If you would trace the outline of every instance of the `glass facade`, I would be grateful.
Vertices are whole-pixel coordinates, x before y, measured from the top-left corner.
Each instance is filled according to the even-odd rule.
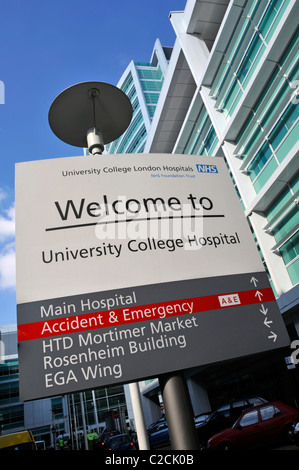
[[[214,155],[215,150],[217,147],[219,140],[206,110],[202,108],[194,124],[193,130],[186,145],[184,152],[185,154],[202,155]]]
[[[140,147],[140,139],[138,139],[138,135],[140,136],[144,118],[143,117],[142,112],[140,108],[140,102],[138,98],[135,85],[134,85],[132,73],[130,72],[121,87],[122,91],[127,95],[131,102],[133,111],[132,119],[130,124],[127,130],[116,140],[110,144],[106,146],[106,153],[112,154],[117,153],[119,154],[124,153],[138,153],[142,151],[142,147]],[[132,148],[132,151],[128,152],[128,147]],[[134,145],[131,145],[133,138],[134,140]]]
[[[299,114],[299,110],[296,104],[290,103],[280,117],[265,141],[255,155],[248,168],[248,171],[256,192],[259,192],[263,187],[275,170],[293,148],[297,141],[299,129],[299,124],[298,120]]]
[[[299,80],[298,61],[299,31],[295,24],[289,31],[289,37],[285,31],[281,34],[281,27],[288,18],[287,10],[292,0],[255,0],[244,2],[236,20],[237,7],[226,25],[225,46],[220,43],[214,50],[222,50],[221,58],[215,51],[215,65],[213,70],[213,57],[209,57],[206,85],[211,101],[211,107],[206,107],[206,97],[197,91],[197,96],[188,112],[191,117],[187,121],[186,130],[180,131],[184,138],[179,146],[186,154],[215,156],[222,154],[223,144],[227,141],[230,145],[227,163],[244,210],[255,201],[262,207],[266,225],[268,233],[272,235],[273,245],[265,248],[281,257],[292,286],[299,283],[298,236],[299,215],[298,210],[298,175],[294,177],[294,170],[290,170],[290,176],[282,178],[286,185],[284,190],[278,194],[272,189],[271,198],[263,196],[275,183],[281,172],[296,158],[299,130],[298,116],[299,112],[298,100],[294,92]],[[267,268],[262,246],[259,250],[274,291],[276,291],[271,279],[271,269]],[[234,126],[238,129],[233,138],[225,136]],[[283,48],[279,38],[279,54],[277,50],[277,36],[283,34]],[[242,173],[242,180],[235,181],[236,171]],[[258,246],[258,238],[251,227]],[[217,130],[213,127],[213,123],[218,123]],[[241,192],[245,197],[244,202],[240,196]],[[251,99],[252,90],[255,98]]]
[[[245,123],[237,139],[237,150],[243,161],[243,168],[247,173],[257,195],[271,180],[275,180],[276,172],[285,159],[293,157],[294,149],[298,141],[299,129],[299,124],[298,120],[299,110],[297,103],[293,100],[293,85],[298,75],[298,29],[276,65],[271,75],[251,112],[250,117]],[[298,194],[298,175],[289,182],[281,193],[276,196],[265,212],[274,239],[276,251],[282,257],[292,284],[296,285],[299,281],[298,240],[298,230],[299,216],[297,200]]]
[[[245,171],[250,180],[257,195],[268,185],[275,181],[277,172],[286,159],[292,159],[295,146],[298,142],[299,128],[298,116],[299,112],[298,106],[294,99],[294,82],[298,76],[298,28],[275,65],[271,74],[252,109],[249,117],[245,122],[236,140],[236,148],[235,152],[242,161],[241,170]],[[298,175],[288,182],[283,191],[276,195],[264,214],[268,222],[267,226],[273,235],[274,251],[282,257],[292,284],[296,285],[299,281],[298,240],[298,230],[299,216],[297,200],[298,196]],[[273,26],[289,2],[268,2],[268,22]],[[270,28],[265,37],[270,38],[273,32]],[[265,11],[264,20],[263,26],[267,23]]]
[[[154,68],[151,64],[143,64],[143,66],[136,64],[136,66],[146,103],[151,120],[153,117],[162,87],[164,79],[160,66]]]
[[[298,205],[299,187],[299,172],[285,187],[278,195],[271,204],[266,211],[265,214],[269,223],[269,227],[273,235],[276,242],[275,248],[279,251],[285,264],[293,285],[297,284],[299,281],[299,209]]]
[[[106,426],[112,428],[117,428],[125,432],[127,428],[128,412],[125,398],[124,387],[120,385],[99,388],[95,390],[88,390],[83,393],[83,410],[79,393],[67,395],[67,403],[64,397],[60,396],[26,403],[19,403],[19,380],[18,357],[0,363],[0,435],[27,429],[31,430],[36,440],[44,440],[47,447],[51,446],[53,439],[57,438],[59,434],[69,435],[69,425],[76,423],[76,430],[83,430],[83,412],[88,429],[98,431]],[[16,351],[16,330],[13,335],[1,333],[1,338],[5,340],[9,335],[11,344],[14,338],[14,347]],[[114,421],[112,414],[117,409],[121,417],[119,423]],[[31,419],[25,419],[29,414]]]
[[[244,162],[244,167],[248,172],[256,193],[260,191],[281,163],[293,149],[298,137],[299,126],[298,119],[298,106],[292,101],[293,83],[298,75],[298,30],[279,61],[276,65],[272,74],[261,94],[248,119],[242,129],[237,140],[237,150]]]
[[[19,403],[19,393],[18,370],[18,360],[16,359],[4,361],[0,366],[0,433],[6,433],[16,428],[24,426],[24,405]]]
[[[107,427],[111,429],[119,428],[126,433],[126,421],[128,418],[128,414],[123,385],[117,385],[115,386],[101,387],[94,390],[88,390],[82,393],[82,400],[79,393],[72,394],[68,395],[68,401],[71,418],[78,428],[82,428],[83,424],[82,401],[84,411],[86,424],[89,429],[98,430],[99,426],[101,428]],[[113,417],[113,411],[118,411],[121,418],[121,423],[116,423]]]
[[[215,81],[212,88],[214,98],[216,99],[217,106],[223,113],[225,119],[229,120],[232,116],[258,65],[261,61],[268,45],[286,8],[289,4],[289,0],[271,0],[265,3],[258,0],[247,1],[242,18],[237,25],[228,51],[224,57]]]
[[[150,124],[154,115],[164,80],[164,76],[161,67],[158,63],[138,62],[132,62],[130,70],[119,87],[129,98],[132,104],[133,112],[131,123],[125,133],[112,143],[106,146],[105,153],[110,154],[137,153],[142,153],[145,146]],[[157,56],[155,61],[157,62]]]

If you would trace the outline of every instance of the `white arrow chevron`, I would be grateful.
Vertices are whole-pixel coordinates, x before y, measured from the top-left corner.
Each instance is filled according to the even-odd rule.
[[[270,324],[274,322],[272,320],[268,320],[267,317],[266,317],[264,321],[265,327],[266,325],[269,329],[270,328]]]
[[[271,330],[271,335],[268,336],[269,339],[273,339],[273,342],[275,342],[277,338],[277,335],[272,331]]]
[[[250,281],[250,283],[253,283],[255,287],[256,287],[256,286],[259,281],[254,277],[252,277]]]
[[[261,304],[261,309],[259,311],[265,315],[267,314],[268,310],[268,308],[265,308],[263,304]]]
[[[256,295],[254,296],[259,298],[259,301],[261,301],[261,299],[263,296],[263,294],[259,291],[257,290],[255,294]]]

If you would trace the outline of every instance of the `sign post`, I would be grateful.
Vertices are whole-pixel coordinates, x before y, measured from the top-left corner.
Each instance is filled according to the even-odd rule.
[[[179,404],[184,393],[180,372],[187,369],[283,347],[290,343],[288,336],[251,233],[225,164],[222,158],[159,154],[139,155],[118,155],[62,158],[16,164],[16,224],[17,302],[20,379],[20,394],[23,401],[90,389],[115,383],[129,383],[152,377],[162,377],[166,412],[169,419],[169,389],[178,394],[170,400]],[[173,380],[163,381],[164,374],[172,374]]]
[[[183,373],[175,373],[173,374],[164,374],[159,377],[159,381],[165,405],[165,409],[171,445],[174,450],[197,450],[199,445],[194,422],[194,417],[188,389]]]

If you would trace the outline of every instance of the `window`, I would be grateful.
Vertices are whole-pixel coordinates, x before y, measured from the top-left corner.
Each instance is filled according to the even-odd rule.
[[[287,203],[290,198],[291,198],[292,194],[288,185],[286,188],[282,190],[280,194],[278,195],[265,212],[268,221],[271,221]]]
[[[7,379],[11,380],[15,378],[18,378],[18,361],[16,360],[10,360],[0,365],[0,379],[7,380]]]
[[[272,231],[275,238],[277,242],[279,242],[283,236],[287,235],[299,222],[299,211],[297,205],[295,205],[289,210],[283,218],[276,226]]]
[[[248,170],[249,171],[251,180],[255,180],[255,179],[258,175],[267,162],[272,156],[272,151],[267,141],[266,141],[258,152]]]
[[[142,125],[138,132],[132,141],[130,145],[126,150],[126,153],[133,153],[137,150],[138,152],[138,147],[143,139],[145,139],[147,132],[146,134],[146,129],[144,124],[142,124]]]
[[[299,182],[299,173],[292,178],[292,179],[278,195],[265,212],[271,230],[276,242],[281,244],[279,248],[280,253],[285,264],[292,283],[295,286],[299,281],[299,272],[298,268],[299,264],[299,232],[297,226],[299,223],[299,208],[296,199],[298,198]]]
[[[193,128],[193,130],[187,143],[184,152],[185,154],[202,155],[213,155],[213,154],[218,143],[218,138],[215,130],[205,110],[201,110],[199,113]]]
[[[127,92],[133,82],[133,78],[131,74],[131,72],[125,80],[121,88],[124,93],[128,93]]]
[[[288,3],[283,0],[271,0],[265,13],[259,25],[259,30],[262,35],[266,38],[271,30],[273,28],[275,19],[283,3]]]
[[[159,97],[159,93],[154,93],[146,92],[144,93],[145,97],[147,103],[156,104],[158,101]]]
[[[288,5],[288,0],[268,0],[262,9],[260,0],[254,0],[248,2],[244,9],[243,14],[227,48],[227,54],[224,54],[220,67],[212,87],[212,92],[217,101],[217,106],[223,110],[224,117],[228,120],[232,115],[258,64],[261,60],[263,54],[284,12]]]
[[[130,141],[130,140],[134,135],[143,121],[143,117],[140,109],[138,112],[131,122],[126,132],[122,137],[121,142],[118,148],[117,147],[117,152],[120,153],[126,152],[129,153],[126,149],[126,147]]]
[[[299,256],[299,230],[295,235],[290,238],[280,249],[281,254],[286,265]]]
[[[215,420],[217,420],[225,418],[230,418],[230,405],[226,405],[218,409],[216,413],[215,414],[212,419]]]
[[[269,139],[274,149],[276,149],[290,130],[295,122],[298,118],[299,112],[298,106],[294,104],[290,104],[290,105],[285,112],[281,117],[274,129],[272,133],[270,134]]]
[[[290,98],[292,92],[291,83],[297,78],[298,70],[297,64],[298,62],[297,52],[298,48],[298,31],[294,35],[285,51],[277,64],[252,110],[251,116],[247,120],[244,125],[237,138],[237,149],[242,158],[247,159],[256,153],[256,143],[262,141],[264,133],[266,135],[270,132],[269,140],[271,144],[278,155],[278,160],[282,161],[294,144],[294,140],[297,139],[298,132],[295,126],[297,117],[298,107],[293,104],[287,108],[286,115],[280,117],[276,124],[275,128],[271,129],[273,123],[281,112],[286,100]],[[238,73],[241,74],[241,68]],[[276,166],[271,163],[272,167]]]
[[[215,138],[217,141],[217,136],[213,126],[211,126],[207,135],[204,142],[204,146],[206,150],[207,154],[209,154],[209,152],[211,149],[215,141]]]
[[[19,401],[19,385],[18,381],[16,381],[12,380],[1,384],[0,393],[0,404],[3,405],[9,404],[11,403],[15,403]]]
[[[166,428],[168,428],[168,427],[167,423],[160,423],[162,424],[158,424],[154,430],[154,432],[160,431]]]
[[[264,421],[271,419],[279,414],[280,414],[280,410],[276,407],[272,405],[268,406],[267,406],[260,409],[261,416],[261,420]]]
[[[24,406],[25,405],[21,404],[19,405],[6,407],[2,407],[1,410],[1,425],[0,430],[7,433],[8,431],[13,430],[18,427],[20,427],[24,426]]]
[[[52,408],[52,413],[55,418],[55,419],[59,419],[63,418],[63,411],[62,398],[60,397],[56,398],[54,398],[51,400]]]
[[[241,408],[246,406],[246,404],[244,400],[240,400],[240,401],[233,402],[232,407],[235,408]]]
[[[157,69],[153,67],[151,69],[150,67],[146,69],[137,68],[140,79],[145,79],[160,80],[162,77],[162,72],[159,66],[158,69]]]
[[[134,97],[136,94],[136,89],[134,85],[133,85],[130,90],[129,90],[127,94],[128,98],[132,101]]]
[[[163,84],[162,81],[156,82],[158,81],[149,81],[141,80],[141,84],[144,91],[161,91],[162,85]]]
[[[150,118],[152,118],[154,115],[156,107],[155,105],[148,105],[148,110]]]
[[[273,173],[278,166],[279,162],[284,158],[292,148],[294,144],[294,137],[297,141],[297,137],[295,134],[296,129],[292,130],[294,125],[298,118],[299,108],[295,105],[291,103],[280,118],[269,136],[255,156],[248,169],[251,179],[254,183],[255,190],[261,189],[267,180]],[[265,167],[267,163],[268,165],[267,170]]]
[[[258,422],[258,413],[256,409],[245,414],[241,419],[239,424],[243,427],[244,427],[259,423]]]
[[[241,64],[237,73],[239,79],[240,79],[241,83],[243,83],[249,72],[255,61],[256,61],[259,50],[262,45],[262,40],[258,33],[256,33],[253,37],[251,42],[245,54]]]
[[[234,75],[233,77],[230,84],[230,85],[223,101],[220,105],[224,112],[224,116],[226,117],[230,117],[241,95],[240,96],[240,91],[242,90],[240,82]]]

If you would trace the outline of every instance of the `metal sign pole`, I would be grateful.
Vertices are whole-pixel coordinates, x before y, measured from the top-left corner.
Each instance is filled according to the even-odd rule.
[[[83,399],[83,394],[84,393],[80,392],[80,400],[82,419],[82,424],[84,436],[84,442],[85,450],[88,450],[88,444],[87,433],[87,429],[85,415],[85,409]]]
[[[140,385],[136,382],[129,384],[130,396],[131,396],[133,412],[134,416],[137,436],[138,440],[139,450],[148,450],[150,449],[144,418],[143,409],[141,401],[139,386]]]
[[[188,389],[184,375],[181,373],[175,373],[173,374],[165,374],[159,377],[160,388],[162,393],[171,445],[173,450],[195,450],[200,449],[195,427],[192,407]]]

